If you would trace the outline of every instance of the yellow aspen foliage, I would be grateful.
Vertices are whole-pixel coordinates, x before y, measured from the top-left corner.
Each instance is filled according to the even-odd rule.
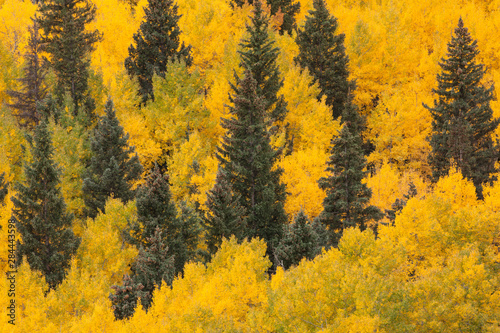
[[[498,322],[498,313],[500,313],[500,297],[498,271],[494,271],[494,257],[490,251],[485,252],[476,245],[471,244],[458,251],[454,251],[448,254],[445,266],[435,268],[424,271],[415,282],[410,286],[409,291],[414,300],[412,310],[408,314],[415,327],[415,331],[424,332],[478,332],[483,331],[485,326],[494,322]]]
[[[36,4],[32,3],[31,1],[13,0],[6,0],[0,9],[0,40],[17,62],[20,62],[20,58],[24,55],[28,37],[29,36],[28,27],[33,24],[31,19],[34,15],[37,8]]]
[[[121,238],[121,234],[128,222],[136,218],[135,203],[131,202],[124,206],[118,199],[109,199],[106,205],[106,214],[98,215],[95,220],[87,219],[87,226],[82,235],[82,241],[65,279],[55,291],[51,291],[47,297],[48,307],[46,311],[49,318],[59,327],[64,327],[63,331],[70,331],[71,321],[85,315],[90,316],[95,310],[96,306],[111,306],[107,296],[112,292],[111,285],[120,284],[124,274],[128,273],[130,264],[137,255],[137,249],[125,243]]]
[[[496,181],[492,186],[485,186],[484,189],[484,204],[486,207],[490,207],[492,211],[497,213],[500,212],[500,181]]]
[[[143,12],[139,10],[136,11],[136,15],[133,15],[130,6],[119,0],[92,0],[97,9],[95,19],[89,25],[87,29],[91,31],[98,29],[103,36],[102,40],[96,44],[95,49],[91,56],[92,63],[92,67],[102,73],[104,82],[107,85],[111,84],[114,79],[115,75],[123,70],[124,62],[125,58],[128,57],[128,49],[133,41],[133,34],[137,32],[143,17]]]
[[[286,184],[288,194],[285,203],[285,210],[291,219],[296,213],[302,209],[312,219],[319,215],[323,208],[322,203],[326,195],[324,191],[319,188],[317,180],[326,175],[326,163],[329,158],[328,152],[323,149],[314,148],[308,149],[300,150],[282,158],[278,165],[283,168],[284,172],[281,180]]]
[[[404,258],[385,243],[376,241],[372,232],[368,230],[361,233],[358,229],[351,228],[345,230],[338,249],[332,249],[311,261],[303,261],[283,274],[279,271],[272,279],[269,300],[271,312],[270,320],[278,331],[325,332],[338,331],[338,327],[345,327],[347,331],[356,329],[356,318],[367,322],[373,329],[377,329],[380,321],[377,317],[388,316],[400,310],[396,300],[403,287],[402,281],[398,274],[394,274]],[[362,331],[362,327],[357,327],[358,331]]]
[[[295,66],[291,66],[289,71],[285,73],[284,85],[280,91],[285,96],[285,100],[288,104],[288,112],[284,122],[288,127],[288,134],[289,138],[292,142],[293,151],[315,148],[327,151],[333,136],[337,134],[340,128],[339,122],[332,119],[331,110],[325,105],[324,100],[317,102],[317,96],[320,92],[317,84],[311,86],[312,78],[306,71],[300,72],[300,68]]]
[[[2,152],[0,155],[0,173],[6,172],[5,180],[10,182],[21,180],[22,174],[22,162],[24,154],[22,146],[26,142],[22,132],[17,126],[16,120],[12,115],[9,109],[5,106],[0,108],[0,151]]]
[[[449,171],[448,176],[440,179],[434,187],[434,194],[440,198],[450,202],[454,209],[464,208],[477,205],[477,198],[475,188],[472,182],[464,178],[460,171],[452,167]]]
[[[447,262],[447,258],[472,244],[478,245],[482,249],[492,249],[494,243],[500,232],[500,217],[498,212],[494,212],[487,204],[476,200],[474,185],[452,170],[449,176],[442,178],[436,185],[432,194],[420,199],[414,198],[409,200],[401,213],[396,217],[395,228],[381,228],[379,235],[382,238],[386,237],[392,241],[404,247],[409,259],[409,271],[413,270],[417,276],[422,272],[432,267],[440,267]]]
[[[116,321],[109,300],[103,301],[105,302],[100,301],[95,305],[92,312],[84,314],[81,318],[73,319],[67,332],[72,333],[105,332],[114,333],[127,332],[121,328],[123,326],[121,321]],[[133,332],[140,332],[138,329]]]
[[[47,303],[45,297],[45,293],[48,289],[45,279],[40,272],[30,270],[26,257],[22,265],[18,267],[15,276],[15,297],[9,299],[7,292],[8,289],[6,284],[10,282],[3,275],[0,282],[1,298],[2,308],[6,309],[6,302],[10,302],[10,299],[15,299],[16,308],[15,313],[15,326],[8,324],[5,316],[0,322],[1,332],[53,332],[59,329],[54,325],[46,315]]]
[[[214,158],[210,156],[210,145],[209,147],[197,131],[190,135],[189,140],[181,144],[179,148],[174,150],[172,157],[168,159],[169,180],[171,184],[171,191],[175,201],[194,199],[193,195],[198,199],[200,204],[204,204],[206,200],[206,191],[210,190],[215,180],[215,174],[217,171],[217,165]],[[193,177],[197,180],[193,183]]]
[[[7,197],[5,199],[5,203],[3,206],[0,202],[0,274],[3,274],[7,271],[11,270],[10,264],[12,264],[12,257],[9,258],[9,254],[13,256],[14,247],[8,245],[16,245],[16,240],[20,238],[20,236],[17,230],[14,225],[9,223],[10,219],[12,215],[12,210],[14,206],[10,198],[12,196],[12,192],[9,192]],[[15,239],[12,240],[12,236],[10,238],[9,235],[15,235]]]
[[[428,191],[427,185],[421,177],[419,172],[413,171],[399,172],[395,166],[385,161],[380,168],[376,170],[375,174],[369,175],[366,179],[366,184],[372,191],[372,196],[369,204],[378,207],[383,213],[387,210],[391,210],[394,202],[398,199],[403,199],[408,193],[411,183],[414,185],[417,191],[417,197],[421,197],[427,193]],[[387,217],[384,217],[383,221],[387,222]]]
[[[417,91],[412,91],[407,88],[404,93],[395,91],[392,96],[381,95],[383,101],[370,115],[367,122],[368,130],[367,135],[367,139],[371,140],[375,146],[375,151],[368,157],[367,161],[380,165],[385,158],[397,167],[400,171],[409,170],[419,170],[422,175],[427,175],[431,173],[430,168],[427,163],[427,156],[430,149],[430,145],[426,138],[430,135],[431,127],[431,116],[429,111],[423,107]]]
[[[227,41],[235,36],[240,37],[244,30],[245,24],[251,13],[252,7],[247,5],[242,8],[239,7],[231,8],[228,1],[221,0],[209,1],[181,0],[176,2],[179,7],[179,13],[183,16],[178,20],[179,27],[182,32],[180,36],[182,42],[192,46],[193,67],[204,73],[209,70],[220,65],[223,61]]]
[[[17,87],[17,83],[14,79],[18,77],[20,72],[20,66],[14,57],[7,49],[4,45],[0,39],[0,62],[3,66],[0,66],[0,102],[2,106],[4,103],[8,103],[11,101],[11,97],[7,94],[7,90],[13,90]],[[10,109],[3,107],[1,112],[2,116],[5,112],[11,113]]]
[[[223,242],[219,251],[206,267],[200,264],[191,263],[186,265],[183,278],[179,277],[173,282],[172,288],[164,286],[154,293],[153,304],[147,313],[150,319],[147,323],[171,332],[206,332],[215,331],[219,332],[248,331],[259,329],[259,327],[250,327],[248,320],[255,317],[255,313],[267,306],[267,270],[270,266],[269,260],[265,258],[266,244],[260,240],[245,241],[240,245],[234,237]],[[138,320],[144,316],[140,312],[137,319],[135,315],[128,324],[132,327],[140,327]]]
[[[210,126],[212,122],[209,118],[209,112],[203,108],[203,81],[198,72],[190,74],[183,62],[173,62],[168,65],[167,71],[164,78],[156,76],[153,79],[154,92],[155,100],[149,103],[143,110],[146,121],[151,125],[155,140],[167,149],[178,147],[185,141],[189,140],[189,136],[195,131],[201,131],[205,128]]]
[[[131,78],[126,74],[124,69],[123,69],[115,75],[115,80],[109,85],[109,93],[117,111],[117,117],[123,127],[125,132],[129,134],[129,144],[134,147],[145,170],[151,169],[155,161],[157,161],[162,153],[160,143],[155,140],[153,131],[154,125],[146,120],[147,119],[139,108],[140,98],[137,92],[139,88],[137,81]]]
[[[87,140],[88,139],[81,124],[75,121],[73,121],[65,126],[61,126],[61,122],[57,125],[51,120],[49,127],[52,134],[53,145],[55,149],[54,159],[61,171],[61,191],[67,206],[67,210],[72,213],[77,217],[83,216],[83,209],[84,205],[82,187],[82,179],[81,177],[85,167],[81,161],[89,157],[90,153]]]

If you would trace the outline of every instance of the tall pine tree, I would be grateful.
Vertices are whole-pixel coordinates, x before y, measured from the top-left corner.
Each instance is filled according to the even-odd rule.
[[[59,103],[63,104],[64,94],[69,93],[75,106],[75,113],[83,109],[89,118],[93,118],[95,104],[88,91],[88,84],[90,60],[90,54],[95,43],[102,38],[98,31],[87,31],[87,25],[95,19],[96,7],[88,0],[45,0],[40,2],[38,23],[43,30],[41,41],[43,46],[43,50],[50,55],[50,65],[55,71],[57,78],[55,93]]]
[[[150,99],[154,100],[153,85],[152,81],[154,74],[161,75],[167,71],[168,62],[174,60],[183,60],[187,66],[191,66],[192,60],[190,53],[191,46],[180,45],[179,37],[181,32],[178,26],[178,21],[181,16],[177,14],[178,8],[173,0],[148,0],[148,7],[144,7],[145,19],[141,24],[140,29],[134,36],[135,45],[129,46],[129,57],[125,59],[125,66],[129,75],[137,77],[140,87],[139,93],[142,97],[142,102],[145,103]]]
[[[157,228],[162,234],[162,240],[169,249],[169,254],[173,255],[174,259],[174,267],[173,274],[181,273],[186,262],[195,258],[197,251],[198,239],[201,232],[201,228],[200,221],[196,213],[182,203],[180,205],[180,213],[171,198],[170,188],[168,182],[168,177],[161,174],[159,169],[156,165],[147,179],[146,183],[138,189],[136,198],[137,212],[137,223],[130,225],[125,232],[126,239],[138,248],[149,249],[152,245],[150,239],[154,239]]]
[[[283,170],[275,165],[279,154],[270,146],[270,135],[267,129],[270,121],[266,116],[265,107],[267,103],[266,99],[260,95],[257,83],[251,71],[246,71],[243,79],[236,82],[233,104],[230,108],[231,118],[222,120],[222,127],[227,130],[217,154],[220,163],[235,194],[240,197],[240,206],[246,210],[246,226],[245,236],[249,238],[258,237],[264,239],[268,245],[267,253],[271,259],[274,248],[281,237],[283,225],[288,220],[284,208],[285,194],[285,185],[279,180]]]
[[[214,255],[220,247],[223,238],[229,239],[233,234],[239,240],[243,239],[246,225],[245,220],[245,209],[239,203],[241,198],[237,193],[233,193],[231,186],[227,180],[227,177],[223,169],[219,168],[217,173],[215,185],[207,194],[207,200],[206,205],[208,209],[204,218],[204,223],[206,231],[206,243],[210,255]]]
[[[0,173],[0,206],[5,204],[5,197],[7,196],[8,192],[8,188],[9,184],[5,179],[5,173],[4,171],[1,175]]]
[[[41,49],[41,45],[39,31],[39,25],[35,17],[32,26],[28,28],[30,34],[27,47],[27,52],[24,56],[25,61],[24,70],[24,76],[18,79],[22,87],[20,91],[6,91],[14,99],[14,103],[8,105],[15,110],[14,115],[16,116],[21,127],[26,127],[32,129],[39,123],[41,116],[36,103],[41,103],[47,93],[47,88],[44,81],[46,70],[43,65],[43,62],[40,55]]]
[[[54,289],[64,278],[72,257],[75,253],[80,243],[80,239],[73,234],[72,227],[73,214],[67,214],[65,203],[60,190],[60,172],[53,159],[54,150],[45,119],[35,128],[34,137],[28,136],[32,158],[32,162],[25,165],[25,183],[16,183],[14,188],[18,194],[12,198],[14,205],[13,216],[16,220],[16,225],[23,241],[17,243],[17,264],[20,265],[24,255],[31,269],[42,272],[50,289]]]
[[[169,250],[163,240],[163,235],[158,226],[151,237],[147,239],[148,246],[145,248],[141,246],[138,255],[131,266],[132,275],[124,275],[123,286],[113,286],[115,293],[109,296],[113,306],[115,318],[119,320],[128,318],[134,314],[138,299],[140,298],[143,308],[147,311],[151,305],[153,292],[157,287],[160,288],[164,281],[167,285],[171,285],[174,277],[174,256],[170,254]]]
[[[299,55],[293,60],[303,68],[307,68],[309,72],[318,83],[321,90],[317,100],[319,100],[326,95],[326,104],[332,108],[332,113],[335,120],[343,113],[344,105],[348,98],[348,92],[354,88],[354,83],[348,80],[349,73],[348,68],[348,57],[345,52],[344,42],[345,34],[336,34],[338,25],[335,17],[331,16],[326,7],[324,0],[313,0],[314,10],[309,11],[309,16],[307,16],[304,28],[299,30],[297,35],[296,42],[299,47]]]
[[[105,110],[105,115],[101,117],[97,125],[91,138],[91,148],[92,156],[89,165],[85,171],[83,177],[83,189],[86,215],[92,218],[96,217],[99,210],[104,212],[105,203],[108,197],[120,198],[124,203],[134,198],[135,194],[132,188],[132,182],[138,180],[142,174],[143,168],[139,161],[137,154],[133,155],[136,148],[128,146],[128,134],[124,133],[123,128],[116,117],[112,101],[108,100]]]
[[[293,223],[285,226],[284,234],[277,247],[275,253],[275,259],[278,263],[280,265],[287,269],[294,265],[298,265],[303,258],[312,259],[317,255],[321,253],[322,244],[320,242],[320,238],[306,214],[301,210],[296,216]]]
[[[434,101],[434,107],[425,106],[429,109],[433,117],[432,128],[432,134],[430,140],[432,151],[429,157],[429,161],[433,171],[433,177],[435,181],[448,173],[451,166],[457,167],[465,177],[473,181],[478,195],[482,199],[482,186],[485,182],[492,181],[492,174],[498,171],[494,164],[500,159],[500,149],[498,143],[494,144],[491,137],[500,122],[500,118],[494,119],[490,103],[494,98],[494,87],[486,88],[481,82],[485,72],[484,65],[476,63],[475,58],[479,52],[476,40],[473,40],[460,17],[454,36],[448,46],[447,59],[442,58],[439,64],[442,69],[441,73],[437,75],[438,88],[432,90],[440,98]]]
[[[245,39],[240,43],[241,51],[239,51],[241,61],[240,66],[251,72],[253,79],[257,82],[256,91],[257,95],[262,97],[263,106],[266,113],[266,117],[270,118],[272,122],[283,121],[287,113],[287,106],[283,95],[278,96],[279,89],[283,86],[283,82],[277,63],[277,59],[279,52],[278,48],[273,47],[274,42],[270,40],[268,33],[269,20],[263,11],[262,6],[260,1],[256,1],[255,4],[254,16],[252,18],[251,25],[247,25],[246,28],[248,35],[248,39]],[[236,81],[240,81],[236,75]],[[232,90],[236,91],[234,85]]]
[[[327,164],[328,166],[326,170],[330,175],[319,180],[320,188],[326,191],[326,197],[323,202],[323,210],[319,217],[322,223],[330,229],[332,245],[336,246],[345,228],[357,226],[362,230],[366,229],[368,220],[379,220],[383,214],[374,206],[369,206],[368,203],[371,197],[371,191],[362,181],[365,175],[366,159],[363,153],[361,133],[363,121],[356,107],[352,102],[352,95],[350,95],[342,114],[343,126],[338,136],[332,140],[331,156]]]

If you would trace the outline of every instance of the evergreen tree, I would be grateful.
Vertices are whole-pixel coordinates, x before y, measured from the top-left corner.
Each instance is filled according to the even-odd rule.
[[[319,100],[326,95],[326,104],[332,108],[332,112],[334,119],[338,118],[343,111],[345,102],[347,101],[349,91],[354,89],[354,83],[348,80],[348,57],[345,52],[344,42],[345,34],[335,34],[338,26],[336,17],[331,16],[326,7],[324,0],[313,0],[314,10],[309,12],[309,16],[307,16],[304,28],[299,30],[297,35],[296,42],[299,47],[299,55],[293,60],[303,68],[307,68],[309,72],[319,85],[321,91],[317,98]]]
[[[285,227],[284,235],[276,249],[275,254],[275,258],[279,265],[280,265],[287,269],[294,265],[298,265],[303,258],[312,259],[317,255],[321,253],[320,237],[316,232],[306,214],[301,210],[296,216],[293,223]]]
[[[146,184],[142,185],[138,190],[136,199],[137,211],[137,223],[129,225],[125,232],[125,240],[139,248],[149,249],[152,245],[150,239],[156,239],[155,233],[157,229],[163,235],[162,240],[169,249],[169,253],[174,257],[173,269],[173,276],[183,272],[183,269],[186,262],[195,258],[198,252],[197,246],[199,237],[201,233],[201,226],[200,219],[194,211],[181,202],[178,210],[172,200],[167,175],[163,176],[156,165],[146,180]]]
[[[42,121],[35,129],[34,138],[28,136],[32,157],[32,162],[25,165],[25,184],[15,183],[16,197],[11,197],[14,204],[13,215],[16,219],[16,226],[21,236],[22,241],[17,243],[17,262],[20,266],[24,255],[26,257],[31,269],[40,271],[44,275],[50,289],[53,289],[62,282],[69,267],[71,258],[75,253],[80,243],[80,239],[74,235],[71,228],[73,216],[67,213],[65,203],[60,190],[60,172],[53,159],[54,150],[46,122]]]
[[[0,205],[4,205],[5,204],[4,201],[8,193],[8,187],[9,183],[5,180],[5,172],[2,172],[4,173],[0,174]]]
[[[113,304],[112,308],[114,311],[115,318],[118,320],[126,319],[130,317],[134,314],[137,303],[139,299],[148,299],[148,293],[143,291],[144,286],[135,282],[127,273],[123,280],[123,286],[114,285],[110,287],[115,290],[115,294],[110,294],[109,298]]]
[[[133,315],[138,300],[140,297],[143,308],[147,311],[152,303],[153,292],[157,287],[160,288],[163,282],[170,286],[174,278],[174,256],[169,254],[169,250],[163,241],[162,233],[158,226],[154,232],[153,236],[147,239],[149,245],[145,248],[141,245],[138,255],[131,266],[132,275],[124,275],[123,286],[112,286],[116,293],[109,296],[112,303],[116,320],[125,319]]]
[[[137,217],[137,223],[129,226],[125,233],[127,241],[139,248],[142,246],[146,248],[150,246],[148,239],[154,236],[155,230],[159,227],[161,232],[168,234],[169,226],[176,223],[177,215],[177,210],[172,200],[171,195],[170,188],[167,175],[162,175],[157,165],[155,166],[146,179],[146,183],[138,188],[136,195]]]
[[[227,130],[217,154],[220,164],[227,176],[227,180],[231,185],[234,192],[239,197],[240,205],[245,209],[247,218],[246,223],[247,227],[244,236],[249,238],[258,237],[264,239],[268,245],[267,253],[271,259],[272,251],[281,237],[283,225],[288,220],[284,210],[285,192],[285,185],[279,180],[283,170],[275,165],[279,153],[270,146],[270,135],[267,129],[270,121],[266,119],[265,110],[266,100],[258,92],[258,86],[251,71],[246,71],[243,79],[237,81],[233,98],[233,106],[229,109],[233,117],[228,119],[222,119],[222,127]]]
[[[39,25],[35,17],[32,26],[28,28],[30,34],[27,47],[27,52],[24,56],[25,61],[24,70],[24,76],[17,80],[21,83],[22,91],[7,91],[7,94],[11,96],[15,102],[8,105],[12,108],[16,110],[15,114],[21,127],[26,127],[32,129],[38,124],[41,118],[40,111],[37,106],[45,97],[47,93],[47,88],[44,83],[45,75],[46,71],[40,56],[41,46],[39,32]]]
[[[283,121],[287,113],[287,106],[283,95],[277,96],[279,89],[283,86],[283,82],[277,63],[277,59],[279,52],[278,48],[273,47],[274,42],[269,39],[268,30],[269,20],[262,9],[261,1],[255,1],[255,8],[251,26],[247,24],[246,28],[249,38],[244,40],[240,43],[241,51],[239,51],[241,61],[240,66],[251,72],[253,78],[257,84],[256,91],[257,95],[262,97],[262,101],[266,112],[266,117],[270,118],[272,122],[279,121]],[[235,74],[236,82],[240,81],[240,78]],[[236,93],[236,87],[232,86],[233,89]]]
[[[179,273],[183,274],[185,264],[192,260],[196,260],[200,252],[198,248],[199,240],[202,230],[201,226],[202,222],[200,217],[194,209],[188,206],[186,202],[182,201],[178,205],[179,211],[179,215],[175,225],[172,225],[166,232],[165,240],[170,250],[170,252],[174,257],[174,273],[176,277]]]
[[[331,156],[327,164],[328,166],[326,170],[330,175],[319,180],[319,186],[326,191],[326,197],[323,202],[324,209],[320,215],[321,222],[329,228],[332,238],[333,245],[337,244],[345,228],[357,226],[363,231],[366,227],[366,222],[372,219],[377,220],[381,218],[381,213],[377,207],[367,205],[371,197],[371,190],[361,181],[365,175],[366,159],[363,153],[362,146],[361,129],[363,125],[363,121],[356,107],[352,102],[352,96],[350,96],[342,115],[343,125],[338,137],[332,140]]]
[[[139,161],[137,154],[131,157],[135,150],[133,147],[128,146],[128,134],[125,134],[116,117],[112,101],[108,100],[105,110],[105,115],[101,117],[97,125],[91,138],[91,149],[92,155],[90,163],[83,176],[83,189],[85,205],[85,214],[91,218],[95,218],[99,210],[104,212],[105,203],[108,197],[112,196],[120,199],[125,203],[134,198],[135,194],[131,188],[132,186],[131,182],[138,180],[142,174],[143,168]]]
[[[43,31],[41,41],[44,51],[50,55],[50,65],[55,71],[57,78],[55,93],[59,103],[62,103],[65,93],[69,92],[75,106],[75,113],[82,109],[86,112],[89,118],[93,118],[95,104],[88,91],[88,84],[90,60],[90,55],[94,44],[102,38],[98,31],[88,31],[86,27],[95,18],[96,8],[89,0],[45,0],[40,3],[39,11],[40,15],[38,21]]]
[[[239,203],[241,198],[238,194],[234,194],[223,170],[220,167],[217,173],[215,185],[207,194],[207,200],[206,205],[208,209],[204,218],[204,223],[206,231],[206,243],[210,255],[214,255],[220,247],[223,238],[229,239],[231,235],[235,235],[236,239],[240,240],[244,238],[245,224],[245,209]]]
[[[293,30],[295,30],[297,26],[296,25],[295,15],[300,12],[300,3],[292,0],[267,0],[267,3],[270,7],[270,14],[275,15],[280,12],[283,16],[283,21],[280,28],[280,34],[282,35],[286,32],[291,35]],[[234,6],[242,7],[246,2],[251,5],[255,2],[252,0],[232,0],[231,5],[234,9]]]
[[[129,57],[125,59],[125,66],[129,75],[137,77],[140,87],[139,93],[142,97],[142,102],[145,103],[150,99],[154,100],[153,88],[153,84],[152,80],[155,73],[161,75],[167,71],[168,62],[174,60],[183,60],[187,66],[191,66],[192,60],[190,53],[191,46],[185,47],[184,43],[179,46],[180,42],[179,37],[181,32],[178,26],[178,21],[181,16],[177,14],[178,7],[173,0],[148,0],[148,7],[144,7],[145,19],[141,24],[140,29],[134,36],[135,45],[129,46]]]
[[[477,41],[473,40],[460,17],[455,33],[448,45],[447,59],[442,58],[439,64],[442,69],[441,73],[437,75],[438,87],[432,91],[439,96],[439,100],[434,102],[434,108],[423,105],[429,109],[433,117],[432,128],[432,134],[430,140],[432,151],[429,157],[429,161],[433,171],[433,177],[435,181],[447,174],[451,166],[457,167],[465,177],[474,182],[478,196],[482,199],[482,185],[486,182],[494,180],[491,175],[499,170],[494,167],[500,156],[499,145],[493,143],[491,136],[500,123],[500,119],[493,119],[493,113],[489,103],[494,99],[493,91],[495,87],[485,88],[481,83],[485,70],[483,64],[476,64],[475,58],[478,54]]]

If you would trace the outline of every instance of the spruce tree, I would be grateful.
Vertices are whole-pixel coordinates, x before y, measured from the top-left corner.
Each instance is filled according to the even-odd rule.
[[[378,208],[368,205],[371,195],[371,190],[362,181],[365,175],[366,159],[363,153],[362,146],[361,129],[363,125],[363,121],[352,101],[351,95],[345,106],[342,116],[343,126],[338,136],[332,140],[331,156],[327,164],[328,166],[326,170],[330,175],[319,180],[319,187],[326,191],[326,197],[323,202],[323,210],[319,217],[322,223],[329,227],[333,245],[337,245],[344,228],[358,226],[361,230],[365,229],[369,220],[377,220],[381,218],[381,213]]]
[[[199,237],[201,233],[201,222],[199,216],[191,208],[187,207],[185,203],[181,202],[178,210],[172,200],[167,176],[162,175],[158,167],[156,165],[146,180],[146,184],[142,185],[138,190],[136,199],[137,211],[137,223],[129,225],[125,232],[125,239],[139,249],[142,247],[146,250],[152,246],[150,239],[154,239],[157,228],[162,234],[162,240],[169,249],[169,253],[174,257],[174,275],[182,273],[185,263],[196,258],[198,251],[197,247]]]
[[[55,94],[59,103],[62,104],[65,95],[68,91],[75,106],[75,112],[83,109],[89,118],[93,118],[95,104],[88,91],[88,84],[90,61],[90,54],[95,43],[101,39],[99,31],[87,31],[87,25],[95,19],[96,7],[88,0],[45,0],[40,2],[38,23],[43,30],[41,41],[44,51],[50,55],[50,67],[54,70],[57,77],[57,83],[55,89]]]
[[[241,198],[237,193],[233,194],[231,186],[227,179],[223,169],[220,167],[217,173],[215,185],[207,194],[207,199],[206,206],[208,209],[204,218],[204,222],[206,233],[206,243],[210,255],[214,255],[220,247],[223,238],[229,239],[233,234],[238,240],[242,240],[246,226],[245,221],[245,209],[239,203]]]
[[[14,99],[14,103],[8,105],[15,110],[14,114],[17,118],[20,126],[32,129],[38,124],[41,118],[40,110],[38,110],[37,103],[41,103],[47,93],[47,88],[44,82],[46,72],[40,55],[41,49],[41,45],[39,31],[39,25],[35,17],[32,24],[28,29],[30,35],[28,39],[27,52],[24,56],[25,63],[24,68],[24,76],[18,79],[21,85],[21,91],[6,91]]]
[[[128,145],[128,134],[124,133],[123,128],[116,117],[112,101],[108,100],[105,110],[105,115],[101,117],[97,125],[90,140],[92,157],[91,156],[90,164],[85,171],[83,177],[83,185],[84,201],[86,206],[85,211],[86,216],[93,218],[97,216],[98,210],[104,213],[105,203],[108,197],[118,198],[125,203],[134,198],[135,194],[132,188],[132,182],[138,180],[142,174],[143,168],[139,161],[137,154],[130,156],[135,153],[135,148]]]
[[[348,97],[348,92],[354,88],[354,83],[348,80],[348,57],[345,52],[344,42],[345,38],[345,34],[336,34],[338,24],[336,18],[330,15],[326,6],[324,0],[313,0],[314,10],[309,11],[309,16],[307,16],[304,28],[299,30],[297,34],[296,42],[299,47],[299,55],[293,60],[303,68],[308,70],[314,79],[314,82],[318,82],[321,91],[317,98],[321,100],[322,96],[326,96],[326,104],[332,108],[332,114],[335,120],[341,115]]]
[[[191,66],[192,60],[190,53],[191,46],[180,45],[179,37],[181,32],[178,26],[178,21],[181,16],[177,14],[178,7],[173,0],[148,0],[148,7],[144,7],[145,19],[141,24],[140,29],[133,37],[136,44],[129,47],[129,57],[125,59],[125,66],[130,76],[137,77],[140,87],[139,93],[142,97],[142,103],[146,103],[150,99],[154,100],[153,85],[153,78],[154,74],[161,75],[166,72],[169,61],[176,60],[183,60],[187,66]]]
[[[110,287],[115,290],[115,293],[109,295],[109,298],[113,304],[112,307],[116,319],[119,320],[126,319],[130,317],[134,314],[137,303],[139,299],[149,299],[147,292],[143,292],[144,286],[135,282],[130,276],[131,275],[126,274],[123,279],[123,286],[115,285]]]
[[[439,99],[434,101],[434,107],[423,106],[429,109],[433,117],[432,128],[432,134],[430,140],[432,151],[429,157],[429,162],[432,168],[434,182],[448,173],[451,166],[455,166],[467,178],[474,182],[478,197],[482,198],[482,185],[493,180],[492,174],[498,171],[495,164],[500,157],[499,143],[494,144],[491,137],[500,123],[500,119],[494,119],[490,103],[494,98],[494,87],[486,88],[481,82],[486,70],[482,64],[477,64],[475,59],[479,52],[476,40],[473,40],[460,17],[454,36],[448,46],[447,59],[442,58],[439,64],[442,70],[437,76],[438,88],[433,90]]]
[[[177,215],[177,209],[172,199],[167,175],[162,175],[157,165],[155,166],[146,179],[146,183],[138,188],[136,195],[137,217],[137,223],[130,225],[125,233],[128,242],[134,245],[138,248],[142,246],[146,248],[150,246],[148,239],[154,236],[155,230],[158,228],[168,235],[169,226],[176,223]]]
[[[54,150],[45,119],[35,128],[34,137],[28,136],[32,158],[32,162],[25,165],[25,183],[16,183],[14,188],[18,194],[12,198],[14,205],[13,216],[16,220],[16,226],[21,236],[22,242],[17,243],[17,264],[20,265],[24,256],[32,269],[42,272],[50,289],[54,289],[63,280],[70,265],[70,260],[75,253],[80,243],[80,239],[73,234],[72,227],[73,215],[66,212],[66,206],[60,190],[60,172],[53,159]]]
[[[0,173],[0,206],[5,204],[4,200],[8,193],[8,187],[9,183],[5,180],[5,173],[4,171],[1,175]]]
[[[287,269],[294,265],[298,265],[303,258],[312,259],[321,252],[320,236],[316,232],[311,222],[305,213],[301,210],[296,216],[293,223],[285,227],[284,235],[276,249],[275,254],[275,259],[278,265],[280,265]]]
[[[278,96],[279,89],[283,86],[283,82],[277,63],[277,59],[279,52],[279,48],[273,47],[274,42],[270,40],[268,33],[269,20],[263,11],[262,6],[260,1],[255,1],[254,15],[251,21],[252,24],[245,27],[249,37],[240,43],[241,51],[239,51],[241,61],[240,66],[251,72],[253,78],[257,84],[256,91],[257,95],[263,98],[264,109],[266,112],[266,117],[269,117],[272,122],[283,121],[287,113],[287,106],[283,95]],[[235,74],[236,82],[241,79]],[[233,89],[236,93],[236,88],[232,86]]]
[[[285,185],[279,180],[283,170],[275,165],[279,154],[270,146],[270,135],[267,129],[270,120],[266,120],[265,108],[266,100],[259,94],[257,82],[254,78],[251,71],[246,71],[242,80],[238,80],[235,87],[235,93],[232,98],[234,104],[230,108],[230,112],[233,117],[228,119],[222,119],[222,127],[227,130],[217,154],[220,163],[234,192],[239,197],[240,205],[246,210],[246,230],[244,236],[249,238],[258,237],[264,239],[268,245],[267,252],[270,258],[273,250],[281,237],[283,225],[288,220],[284,210],[285,192]]]

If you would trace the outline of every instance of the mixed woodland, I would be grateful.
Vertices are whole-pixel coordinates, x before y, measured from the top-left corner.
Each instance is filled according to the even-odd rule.
[[[1,332],[500,332],[500,103],[495,89],[500,83],[500,0],[211,0],[0,0],[0,292]],[[9,316],[8,305],[15,303],[15,318]]]

